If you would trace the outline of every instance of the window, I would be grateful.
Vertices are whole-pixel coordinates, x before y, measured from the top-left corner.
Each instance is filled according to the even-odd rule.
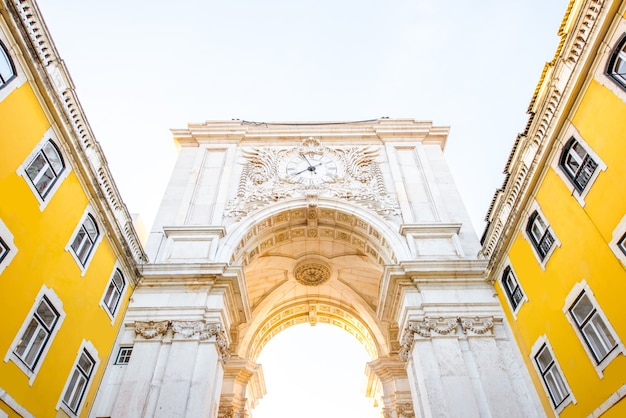
[[[513,309],[515,311],[522,301],[524,297],[524,295],[514,274],[510,266],[507,266],[504,271],[501,280],[502,286]]]
[[[129,363],[131,356],[133,348],[131,347],[120,347],[116,360],[115,364],[120,365],[125,365]]]
[[[78,230],[71,244],[71,248],[81,265],[81,266],[85,267],[99,236],[99,231],[96,223],[92,215],[88,214],[85,218],[82,224]]]
[[[549,395],[554,408],[559,408],[570,395],[569,390],[565,382],[562,374],[555,361],[551,351],[545,343],[537,353],[534,358],[535,362]]]
[[[110,281],[105,294],[103,301],[104,304],[111,315],[114,315],[115,313],[122,294],[125,287],[125,280],[120,270],[116,269]]]
[[[544,220],[535,209],[529,218],[527,226],[527,232],[532,244],[539,256],[541,261],[545,259],[555,242],[555,240],[548,228],[548,226]]]
[[[588,296],[584,290],[569,309],[569,313],[573,319],[577,328],[591,352],[597,364],[599,364],[617,347],[617,343],[615,339],[592,301]]]
[[[583,191],[589,182],[598,165],[598,164],[589,154],[580,143],[573,136],[567,143],[563,149],[559,164],[576,189],[579,193]]]
[[[4,260],[9,253],[10,249],[9,247],[4,240],[0,237],[0,264]]]
[[[79,408],[83,399],[95,365],[95,362],[91,355],[84,349],[83,349],[75,366],[72,373],[68,384],[63,396],[63,402],[74,414],[78,414]]]
[[[28,177],[42,199],[45,198],[65,168],[64,162],[58,148],[52,140],[48,140],[41,149],[37,153],[32,161],[28,165],[25,170]]]
[[[0,90],[13,79],[16,77],[16,71],[12,61],[4,44],[0,40]]]
[[[14,351],[18,358],[27,366],[30,371],[34,370],[47,344],[60,316],[59,312],[53,307],[48,298],[44,296],[39,303],[25,331],[22,335]]]
[[[626,34],[624,34],[617,44],[608,62],[607,71],[607,75],[620,85],[621,88],[626,88]]]

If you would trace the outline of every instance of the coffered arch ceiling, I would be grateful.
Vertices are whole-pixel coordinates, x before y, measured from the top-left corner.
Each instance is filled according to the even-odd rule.
[[[243,266],[248,299],[252,313],[251,320],[239,327],[238,355],[244,358],[256,359],[263,347],[274,335],[290,326],[305,323],[326,323],[341,327],[361,342],[372,359],[388,354],[390,346],[388,325],[378,321],[376,315],[380,282],[384,266],[398,264],[398,243],[403,240],[389,225],[361,208],[338,206],[336,202],[318,201],[316,205],[308,205],[300,200],[299,204],[290,203],[262,216],[256,214],[245,230],[239,232],[238,239],[231,254],[231,264]],[[399,253],[404,256],[406,249],[400,246]]]

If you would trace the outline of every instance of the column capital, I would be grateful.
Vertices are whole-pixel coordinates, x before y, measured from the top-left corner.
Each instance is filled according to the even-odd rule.
[[[167,331],[170,323],[166,320],[161,321],[135,321],[135,333],[146,339],[152,339],[158,337],[163,337]]]

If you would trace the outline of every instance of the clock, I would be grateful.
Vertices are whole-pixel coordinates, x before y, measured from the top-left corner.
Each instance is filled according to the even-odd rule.
[[[318,185],[324,182],[328,182],[333,180],[337,174],[337,164],[334,159],[326,154],[310,153],[298,154],[286,163],[286,173],[289,179],[299,182],[306,185]]]

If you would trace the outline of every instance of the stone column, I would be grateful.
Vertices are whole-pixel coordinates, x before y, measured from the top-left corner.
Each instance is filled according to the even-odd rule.
[[[379,358],[367,364],[368,372],[374,373],[378,378],[382,385],[383,399],[382,413],[384,418],[413,418],[415,416],[410,385],[406,370],[405,363],[397,355]]]
[[[417,416],[430,417],[447,417],[452,416],[475,417],[528,417],[537,416],[535,409],[526,403],[531,397],[525,397],[528,388],[515,383],[504,364],[514,357],[509,345],[498,344],[499,339],[506,340],[502,323],[489,316],[475,317],[450,317],[428,318],[410,321],[404,331],[400,353],[400,357],[407,361],[407,368]]]
[[[224,367],[225,371],[219,405],[219,409],[218,418],[247,418],[251,416],[251,411],[266,392],[261,365],[248,360],[236,357],[231,359]]]
[[[197,320],[195,321],[166,321],[152,322],[135,321],[135,330],[137,334],[130,363],[121,383],[118,397],[111,416],[122,417],[216,417],[223,376],[223,363],[229,359],[228,342],[220,324]]]

